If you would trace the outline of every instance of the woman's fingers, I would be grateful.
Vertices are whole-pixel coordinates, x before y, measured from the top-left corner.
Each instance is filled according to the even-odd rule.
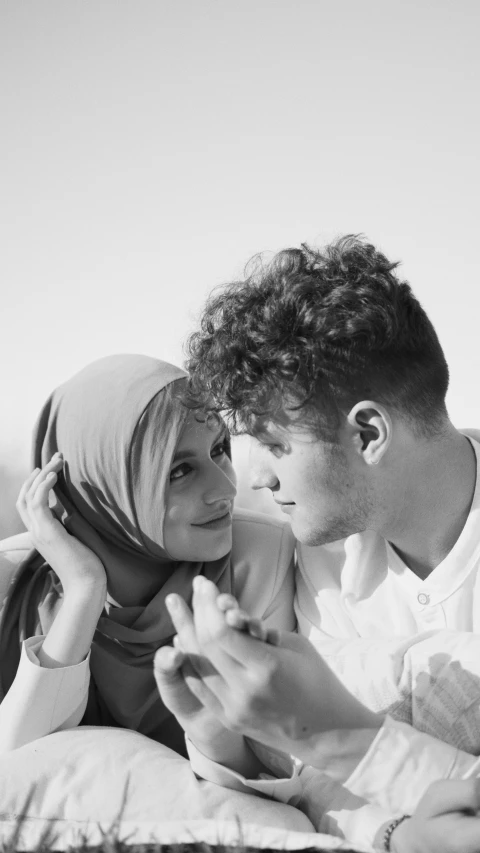
[[[191,693],[203,707],[210,711],[214,716],[223,721],[223,706],[216,695],[208,686],[208,684],[203,677],[199,677],[198,672],[192,660],[188,657],[182,668],[186,685]]]
[[[218,595],[217,602],[217,606],[221,611],[226,613],[230,610],[239,610],[239,604],[236,598],[232,594],[228,593],[222,593]]]
[[[264,642],[268,640],[269,633],[267,628],[260,619],[250,617],[246,612],[239,609],[230,609],[225,614],[225,618],[226,624],[235,629],[247,632],[251,636]]]
[[[57,480],[59,472],[63,465],[63,458],[61,454],[55,454],[47,465],[41,470],[35,469],[22,486],[17,503],[17,508],[24,524],[31,533],[41,539],[46,538],[52,533],[52,526],[55,522],[49,507],[49,495]]]
[[[55,483],[59,472],[63,465],[63,456],[57,452],[52,458],[48,464],[41,469],[35,468],[23,484],[20,490],[17,502],[17,507],[21,510],[28,509],[35,506],[38,502],[43,503],[45,492],[48,493]],[[41,490],[38,494],[39,487]]]
[[[49,472],[41,481],[37,481],[36,489],[34,494],[32,497],[32,505],[35,509],[40,508],[48,508],[48,499],[50,491],[54,486],[58,478],[56,472]]]
[[[203,649],[219,672],[229,681],[236,678],[235,674],[238,667],[250,667],[252,661],[249,652],[249,644],[255,641],[245,631],[233,630],[226,622],[225,615],[220,612],[216,604],[218,593],[216,586],[210,581],[202,576],[197,576],[194,580],[193,604],[195,627],[199,645]],[[258,650],[262,650],[262,644],[256,642]]]
[[[48,476],[53,473],[53,474],[57,475],[63,466],[63,455],[57,452],[52,458],[37,474],[37,475],[31,484],[26,497],[32,502],[34,502],[38,488],[43,484]]]
[[[17,500],[17,504],[25,502],[26,496],[30,488],[37,476],[40,472],[40,468],[35,468],[30,474],[24,482],[21,487]]]
[[[198,652],[198,646],[192,614],[188,606],[180,595],[172,593],[166,597],[166,606],[177,634],[177,638],[176,643],[186,654]]]
[[[280,646],[282,637],[279,629],[273,628],[268,628],[267,631],[266,643],[276,646]]]
[[[182,652],[187,658],[191,666],[197,677],[203,678],[216,673],[211,663],[202,655],[197,639],[193,616],[186,602],[178,594],[170,594],[166,599],[166,605],[175,628],[177,634],[174,640],[174,647]]]
[[[185,660],[185,656],[180,649],[168,646],[164,646],[157,651],[154,658],[154,672],[157,677],[162,680],[170,680],[177,675]]]
[[[249,618],[248,614],[241,610],[242,609],[236,608],[238,609],[231,609],[225,612],[225,620],[226,624],[233,628],[237,630],[244,630],[248,629]]]

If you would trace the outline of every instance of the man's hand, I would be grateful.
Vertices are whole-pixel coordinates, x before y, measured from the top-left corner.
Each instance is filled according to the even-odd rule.
[[[468,780],[446,780],[437,782],[431,785],[421,800],[413,816],[400,824],[393,832],[391,838],[391,853],[478,853],[480,849],[480,819],[478,812],[480,805],[480,784],[478,778]]]
[[[359,703],[342,685],[310,643],[298,635],[280,632],[279,646],[270,645],[228,626],[224,614],[217,605],[218,592],[214,584],[200,576],[195,579],[193,604],[196,640],[205,669],[191,683],[190,688],[205,708],[209,708],[231,731],[251,737],[268,746],[292,753],[315,767],[315,740],[320,733],[338,728],[365,728],[378,729],[383,721]]]

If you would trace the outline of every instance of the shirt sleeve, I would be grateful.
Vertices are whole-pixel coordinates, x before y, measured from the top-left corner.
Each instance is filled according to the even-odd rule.
[[[480,759],[387,716],[384,723],[362,757],[362,732],[330,732],[331,739],[339,738],[338,753],[346,736],[349,741],[352,772],[348,773],[349,761],[339,764],[347,770],[343,776],[339,772],[336,779],[331,778],[328,754],[335,754],[335,743],[329,743],[329,732],[318,737],[324,741],[325,767],[330,772],[328,776],[312,766],[303,766],[299,771],[302,793],[297,806],[304,811],[319,831],[339,834],[356,844],[373,845],[382,825],[400,815],[413,813],[429,786],[440,779],[462,779],[480,776]],[[316,761],[322,752],[322,745],[315,749]]]
[[[14,681],[0,706],[0,753],[6,752],[58,730],[74,727],[80,723],[87,703],[89,682],[89,656],[81,663],[66,667],[51,668],[41,667],[37,655],[44,640],[43,636],[27,639],[23,644],[19,667]]]
[[[368,751],[345,782],[345,786],[353,793],[368,800],[373,800],[391,814],[413,813],[430,784],[440,779],[462,779],[480,775],[480,762],[478,758],[400,722],[387,717]]]
[[[266,769],[255,779],[248,779],[238,773],[207,758],[186,737],[187,749],[193,771],[202,778],[223,786],[246,793],[253,793],[295,806],[308,816],[317,831],[347,839],[354,845],[372,847],[379,829],[393,817],[390,812],[354,793],[326,773],[315,768],[304,765],[298,760],[249,741],[251,747]]]

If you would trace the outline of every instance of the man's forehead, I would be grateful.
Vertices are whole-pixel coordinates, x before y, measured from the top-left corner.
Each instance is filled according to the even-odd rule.
[[[274,437],[301,434],[305,436],[317,437],[312,424],[310,420],[306,417],[306,413],[300,409],[282,409],[267,417],[257,418],[250,424],[247,433],[251,436],[260,440]]]

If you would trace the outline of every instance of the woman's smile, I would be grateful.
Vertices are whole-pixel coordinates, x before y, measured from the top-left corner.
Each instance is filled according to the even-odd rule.
[[[223,529],[231,525],[232,521],[231,508],[221,515],[217,515],[204,522],[200,522],[192,523],[192,526],[204,529],[211,530]]]

